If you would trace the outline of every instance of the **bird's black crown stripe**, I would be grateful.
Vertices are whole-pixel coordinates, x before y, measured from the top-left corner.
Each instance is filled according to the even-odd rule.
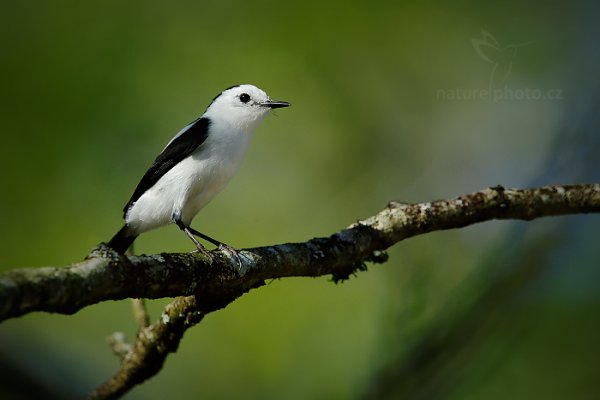
[[[158,156],[139,182],[129,201],[123,209],[125,218],[128,210],[145,192],[156,184],[160,178],[166,174],[173,167],[193,152],[205,141],[208,136],[208,129],[211,121],[206,117],[202,117],[191,123],[188,128],[173,140]]]
[[[217,98],[221,96],[222,93],[228,90],[241,86],[241,85],[237,84],[239,85],[233,85],[225,89],[220,93],[213,98],[211,102],[208,106],[207,109],[212,105]]]
[[[234,88],[242,86],[239,84],[237,85],[233,85],[229,87],[224,90],[223,91],[223,92]]]

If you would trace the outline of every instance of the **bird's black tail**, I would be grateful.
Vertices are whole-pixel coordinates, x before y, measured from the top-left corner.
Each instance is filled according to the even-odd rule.
[[[133,234],[129,231],[129,227],[125,224],[113,237],[106,245],[121,254],[124,254],[134,241],[138,235]]]

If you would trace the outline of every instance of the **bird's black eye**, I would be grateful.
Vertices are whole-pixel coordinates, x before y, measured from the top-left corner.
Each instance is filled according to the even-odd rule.
[[[239,97],[239,98],[242,103],[248,103],[249,99],[250,101],[250,96],[246,93],[242,93]]]

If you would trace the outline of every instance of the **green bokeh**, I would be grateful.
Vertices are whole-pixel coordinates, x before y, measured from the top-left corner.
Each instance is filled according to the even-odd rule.
[[[109,239],[121,224],[121,208],[154,156],[181,127],[198,116],[217,93],[232,84],[253,83],[294,106],[277,112],[262,124],[239,174],[222,194],[199,214],[193,226],[239,248],[303,240],[331,233],[379,210],[389,201],[424,201],[471,192],[490,185],[520,186],[600,180],[598,128],[598,7],[592,3],[544,6],[515,2],[473,3],[275,2],[5,1],[0,6],[0,110],[2,133],[0,217],[3,229],[1,270],[24,266],[61,265],[80,260],[99,242]],[[497,222],[413,239],[392,248],[390,261],[337,286],[325,279],[284,279],[248,294],[187,332],[178,352],[169,357],[161,374],[126,395],[132,399],[283,399],[359,398],[369,393],[410,398],[590,398],[600,393],[594,369],[600,350],[594,335],[600,327],[600,298],[592,283],[598,280],[598,216],[523,223]],[[67,396],[80,396],[110,376],[119,367],[104,338],[118,329],[131,337],[135,329],[128,301],[93,305],[72,316],[34,314],[0,324],[0,356],[4,361]],[[190,242],[173,226],[143,235],[136,243],[137,252],[190,251]],[[436,343],[435,332],[461,332],[467,325],[476,328],[461,340],[439,339],[437,362],[409,364],[416,349]],[[491,33],[496,49],[489,49],[497,68],[478,54],[471,41],[484,36]],[[559,99],[507,98],[527,90],[560,93]],[[381,384],[393,369],[407,371],[394,385]],[[481,91],[492,88],[505,97],[496,100],[482,97]],[[522,278],[519,266],[540,264],[537,270]],[[157,317],[167,300],[151,302],[152,316]],[[493,285],[504,274],[520,284]],[[481,97],[451,100],[453,95],[469,92]],[[505,46],[524,43],[512,54]],[[483,313],[475,305],[487,304]]]

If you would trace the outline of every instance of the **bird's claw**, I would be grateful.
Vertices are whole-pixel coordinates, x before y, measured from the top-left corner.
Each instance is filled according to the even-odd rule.
[[[239,251],[234,248],[223,243],[219,244],[218,249],[225,253],[227,253],[230,257],[231,258],[235,258],[237,265],[238,269],[241,269],[242,265],[241,259],[240,256]]]
[[[197,252],[207,257],[208,259],[210,264],[212,264],[214,259],[213,255],[205,248],[200,244],[196,246],[197,248]]]

